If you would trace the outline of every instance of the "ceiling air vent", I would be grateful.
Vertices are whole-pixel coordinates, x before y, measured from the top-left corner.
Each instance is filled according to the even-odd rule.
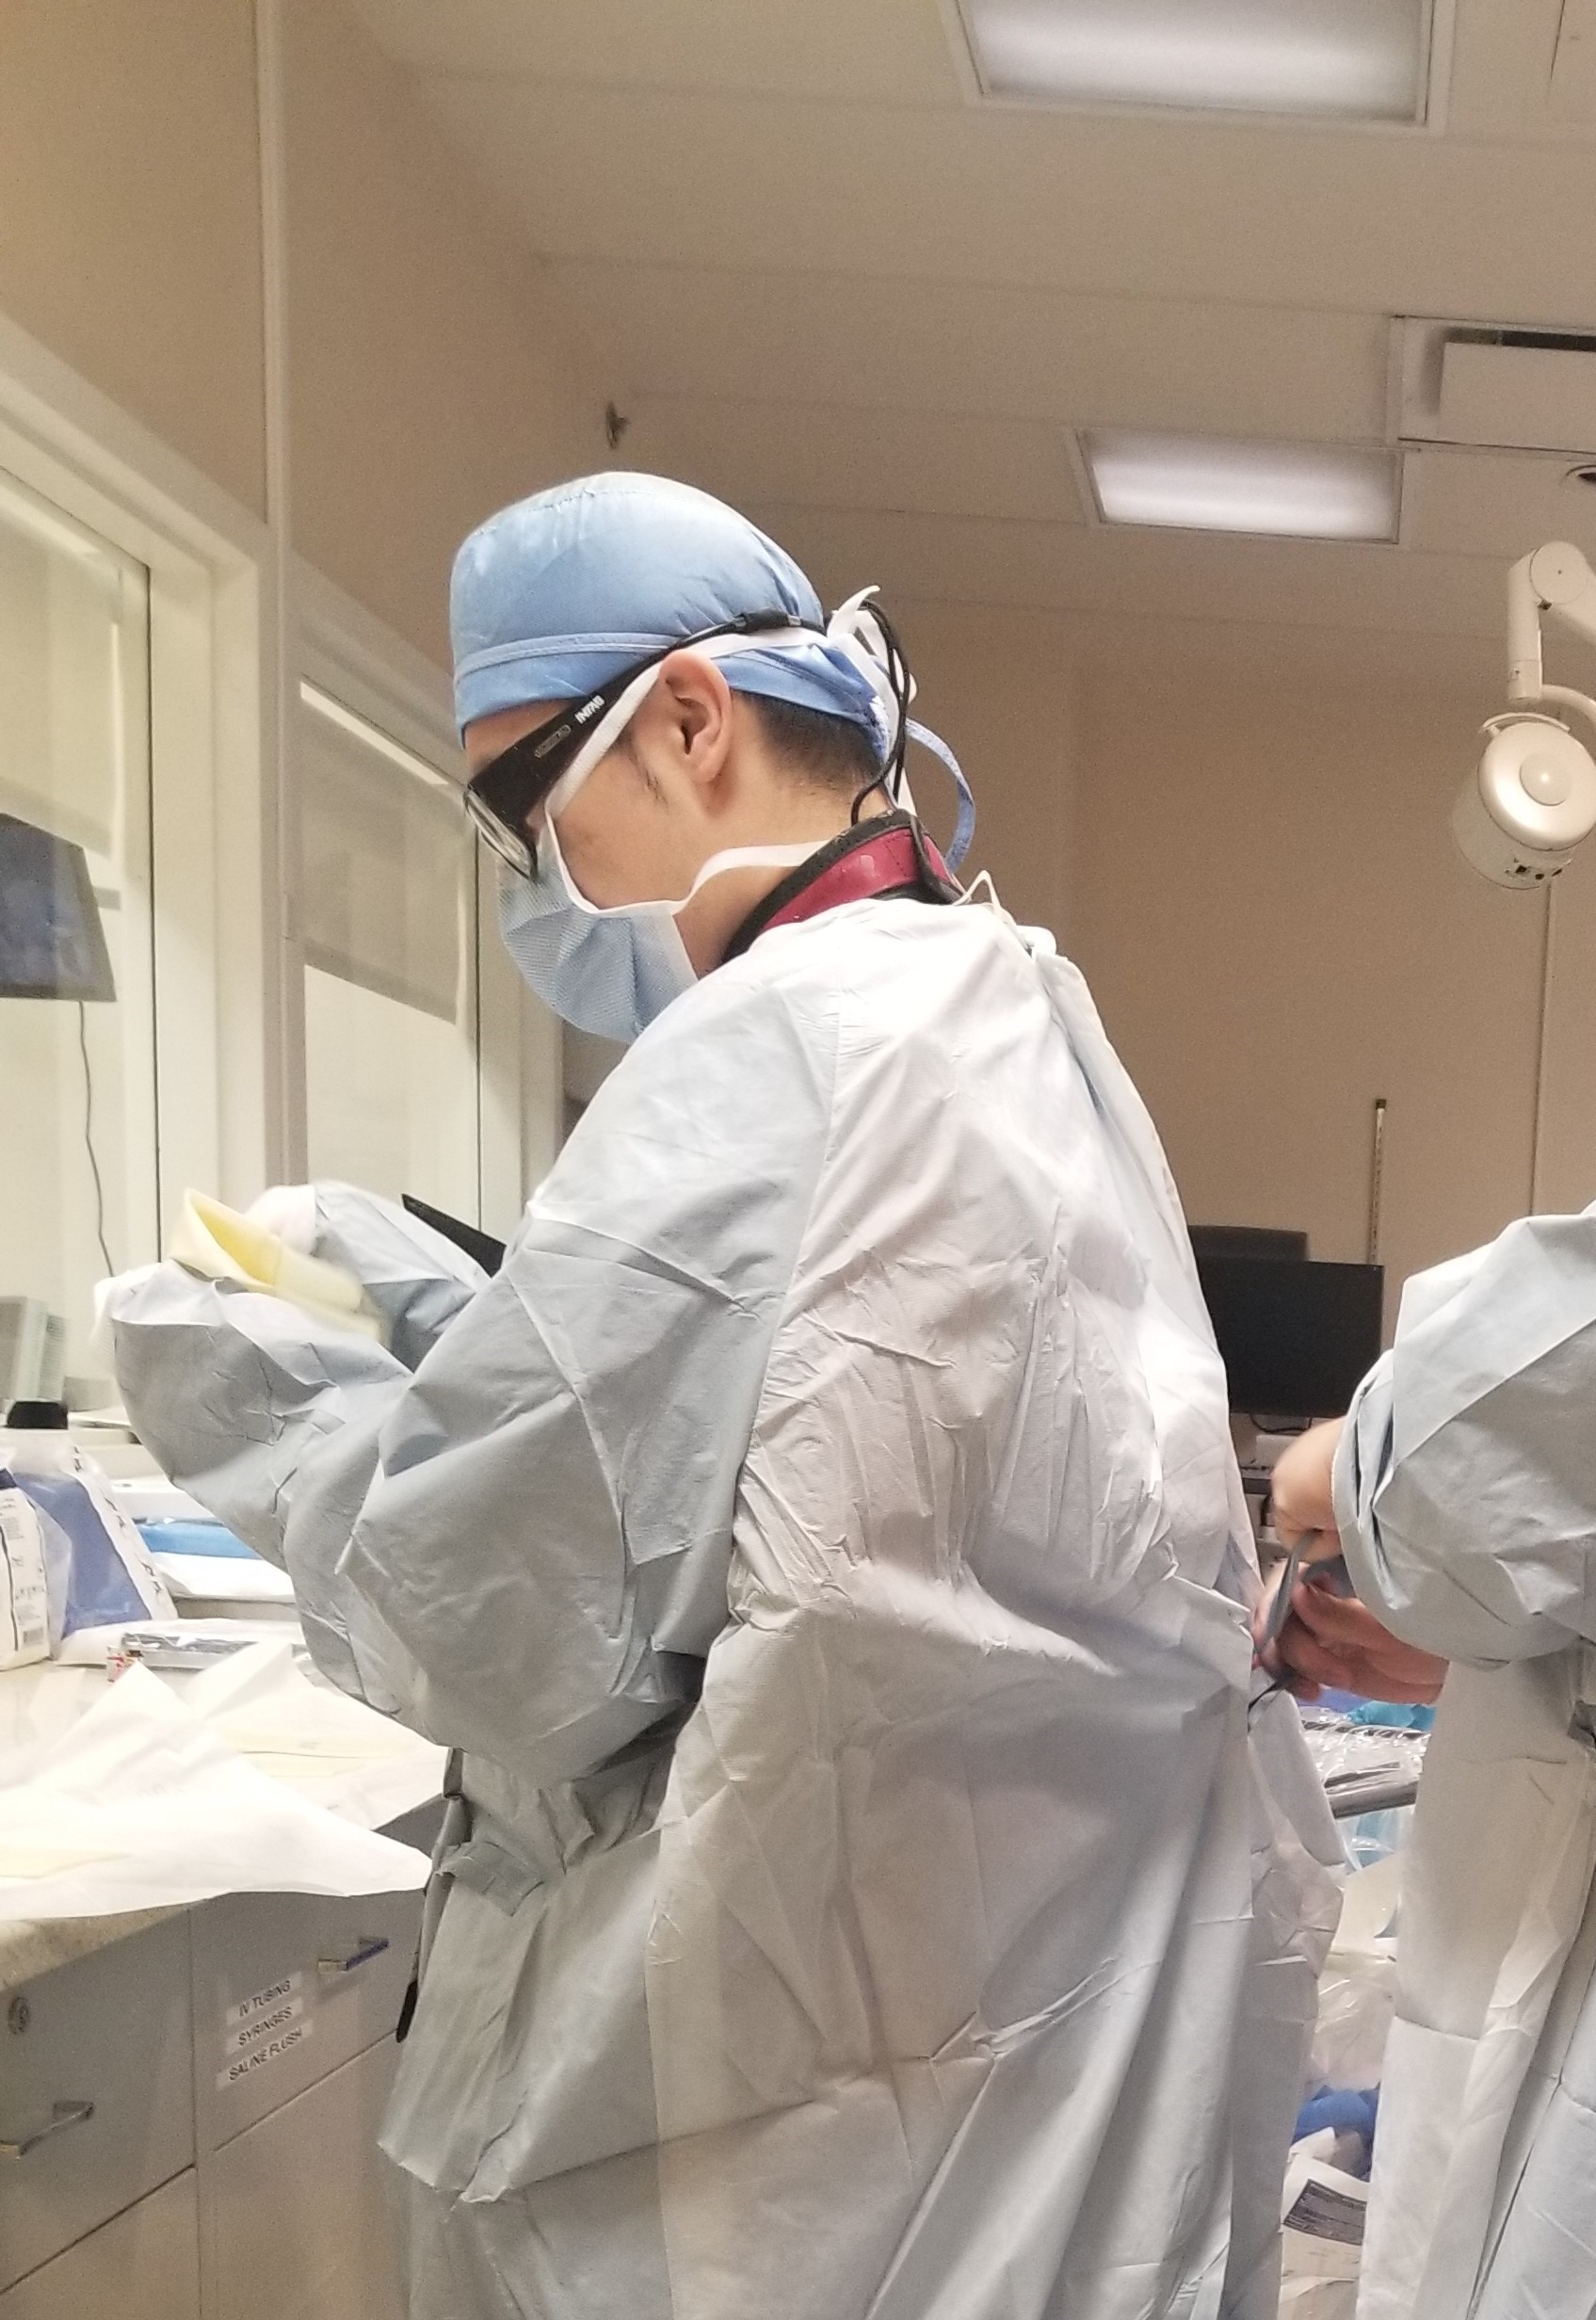
[[[1472,447],[1596,455],[1596,332],[1410,319],[1401,324],[1397,431],[1401,441]]]

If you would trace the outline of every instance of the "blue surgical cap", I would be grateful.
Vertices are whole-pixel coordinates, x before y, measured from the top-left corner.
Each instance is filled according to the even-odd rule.
[[[563,484],[503,509],[469,535],[456,557],[450,588],[456,708],[459,728],[502,709],[585,696],[640,657],[744,613],[781,609],[817,633],[810,643],[741,652],[720,664],[729,686],[848,719],[872,732],[884,757],[883,719],[875,693],[859,669],[824,638],[822,607],[809,581],[786,553],[734,509],[691,486],[638,473],[603,473]]]

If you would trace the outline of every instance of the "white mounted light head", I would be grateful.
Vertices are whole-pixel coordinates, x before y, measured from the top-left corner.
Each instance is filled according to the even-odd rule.
[[[1487,740],[1476,771],[1464,784],[1451,817],[1454,835],[1466,860],[1487,878],[1508,888],[1540,885],[1566,868],[1575,847],[1596,826],[1596,762],[1564,724],[1543,715],[1520,713],[1493,719],[1485,728]]]
[[[1550,707],[1573,710],[1596,728],[1596,700],[1542,680],[1541,624],[1547,615],[1596,643],[1596,574],[1577,548],[1555,541],[1514,565],[1508,578],[1509,697],[1514,708],[1485,726],[1486,744],[1476,769],[1466,781],[1452,815],[1453,833],[1465,859],[1486,878],[1507,888],[1542,886],[1566,868],[1574,849],[1596,827],[1596,760]]]

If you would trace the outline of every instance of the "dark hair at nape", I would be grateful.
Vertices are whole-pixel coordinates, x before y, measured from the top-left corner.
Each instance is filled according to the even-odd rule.
[[[798,777],[853,796],[876,782],[882,765],[874,733],[851,719],[762,695],[744,694],[740,697],[756,711],[768,742],[784,767]]]

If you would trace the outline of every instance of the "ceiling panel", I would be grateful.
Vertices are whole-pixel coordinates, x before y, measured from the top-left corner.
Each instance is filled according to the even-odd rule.
[[[1046,616],[1065,625],[1082,663],[1127,683],[1145,682],[1150,669],[1177,683],[1185,672],[1210,685],[1219,679],[1250,689],[1282,685],[1295,692],[1310,675],[1399,690],[1411,696],[1415,686],[1474,691],[1480,719],[1501,709],[1506,653],[1477,634],[1417,631],[1390,624],[1378,628],[1331,627],[1319,622],[1291,626],[1200,619],[1149,619],[1124,612]],[[934,636],[940,608],[906,604],[906,620],[911,642],[919,633]],[[978,616],[961,608],[957,615],[960,627]]]
[[[1168,619],[1500,636],[1503,572],[1492,558],[1421,555],[1388,547],[1233,540],[1187,534],[816,509],[765,504],[748,510],[802,562],[829,604],[870,582],[879,582],[887,601],[923,599]]]
[[[1459,0],[1446,117],[1450,136],[1520,139],[1544,128],[1548,88],[1564,0]]]
[[[894,103],[958,104],[963,100],[935,0],[349,0],[352,10],[391,53],[422,71],[469,76],[521,76],[536,80],[832,96],[846,103],[869,96]]]
[[[672,473],[739,505],[758,496],[795,505],[1076,523],[1084,520],[1072,471],[1067,429],[1037,423],[896,411],[821,409],[793,402],[667,399],[642,401],[633,411],[622,451],[629,464]]]
[[[1461,554],[1493,558],[1499,571],[1546,540],[1564,537],[1596,558],[1596,489],[1570,479],[1569,457],[1429,448],[1407,454],[1404,493],[1404,539],[1415,549],[1447,555]]]
[[[1187,121],[970,105],[963,99],[937,0],[347,0],[414,75],[484,195],[544,260],[552,329],[579,329],[599,353],[605,384],[631,421],[622,456],[692,476],[768,518],[834,598],[878,577],[899,598],[1032,607],[1121,624],[1170,620],[1240,635],[1250,622],[1362,637],[1364,654],[1400,653],[1402,637],[1499,638],[1503,562],[1558,531],[1596,551],[1596,509],[1563,483],[1563,462],[1425,452],[1409,459],[1401,550],[1120,532],[1083,523],[1072,482],[1068,429],[1113,427],[1330,443],[1382,436],[1391,314],[1596,329],[1596,120],[1583,120],[1588,59],[1571,36],[1553,85],[1559,24],[1582,37],[1596,0],[1459,0],[1445,135]]]
[[[1596,153],[1580,146],[1516,149],[1410,135],[1205,126],[969,108],[941,112],[669,91],[441,79],[429,85],[460,146],[518,218],[530,245],[545,255],[788,273],[817,270],[889,279],[904,276],[1202,301],[1313,305],[1369,312],[1438,312],[1499,320],[1596,322],[1596,284],[1578,223],[1596,214]]]
[[[873,98],[895,105],[947,106],[964,100],[937,0],[347,0],[347,5],[389,52],[427,75],[832,97],[846,104]],[[1588,9],[1590,0],[1458,0],[1446,117],[1452,133],[1477,137],[1561,137],[1592,132],[1584,109],[1564,121],[1551,85],[1560,28],[1565,33],[1564,77],[1577,65],[1564,15]]]
[[[1563,0],[1555,57],[1547,95],[1548,111],[1556,121],[1589,129],[1596,128],[1596,0]]]
[[[1050,420],[1347,441],[1378,439],[1383,431],[1388,327],[1382,316],[1115,298],[1078,298],[972,283],[879,282],[815,273],[784,275],[569,264],[553,267],[555,284],[577,304],[622,395],[764,398]]]

